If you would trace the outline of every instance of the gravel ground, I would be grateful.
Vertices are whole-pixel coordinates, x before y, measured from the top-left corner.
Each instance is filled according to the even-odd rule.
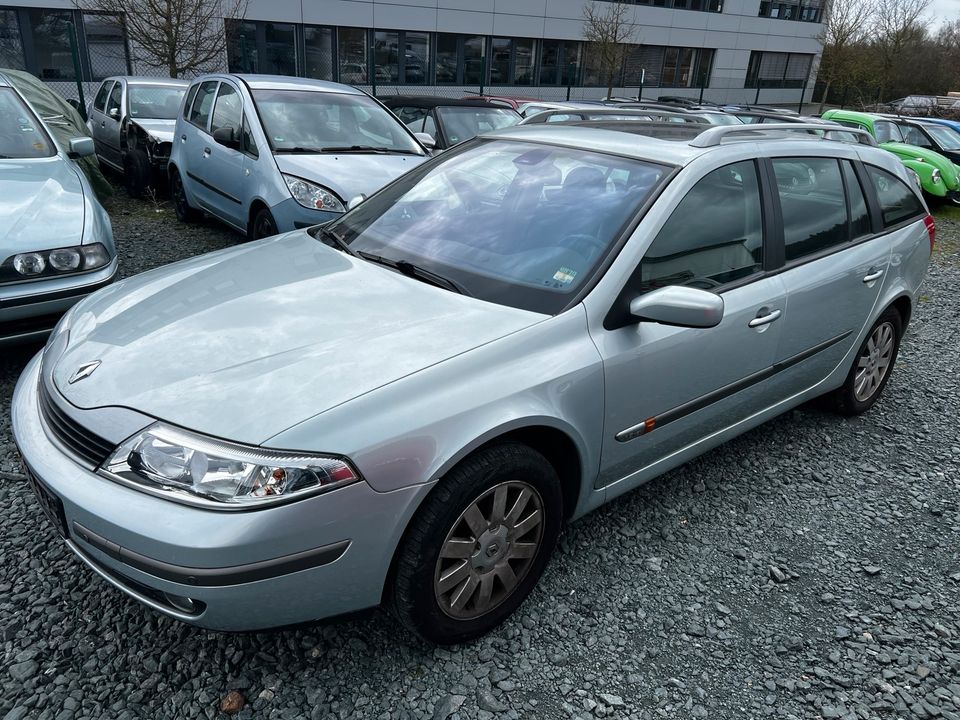
[[[54,536],[25,485],[10,434],[7,409],[15,380],[35,348],[2,352],[0,372],[0,718],[225,718],[218,708],[224,699],[243,705],[238,718],[756,718],[960,718],[960,331],[960,215],[939,214],[940,245],[893,376],[879,405],[866,416],[846,421],[807,407],[782,417],[598,510],[567,529],[540,587],[510,622],[477,643],[448,650],[422,646],[405,634],[386,612],[374,611],[322,625],[270,633],[222,635],[192,628],[157,615],[115,591],[90,572]],[[110,204],[125,275],[237,241],[216,225],[178,226],[169,209],[120,199]]]

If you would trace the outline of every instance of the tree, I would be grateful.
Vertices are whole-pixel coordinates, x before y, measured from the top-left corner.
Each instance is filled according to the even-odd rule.
[[[879,82],[878,97],[882,98],[889,87],[898,87],[897,78],[903,78],[908,82],[918,69],[910,66],[908,49],[922,45],[926,39],[926,30],[927,22],[924,16],[932,0],[874,0],[875,8],[871,30],[875,38],[874,45],[879,55]]]
[[[135,46],[138,59],[150,68],[164,70],[172,78],[194,75],[220,68],[227,48],[227,31],[223,23],[242,18],[246,12],[248,0],[75,0],[77,7],[85,12],[104,13],[122,17],[128,41]]]
[[[630,44],[634,42],[637,32],[636,27],[630,20],[633,8],[622,2],[598,2],[594,1],[584,7],[583,14],[583,36],[590,44],[588,52],[592,53],[601,77],[607,85],[607,97],[611,96],[615,81],[623,66]]]
[[[821,98],[820,111],[822,113],[831,88],[840,85],[846,94],[846,88],[853,80],[856,74],[856,65],[859,58],[858,46],[863,40],[869,28],[873,7],[870,0],[833,0],[827,4],[819,39],[824,48],[817,77],[825,84]]]

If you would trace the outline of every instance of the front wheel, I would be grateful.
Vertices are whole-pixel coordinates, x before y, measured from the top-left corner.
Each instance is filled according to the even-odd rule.
[[[145,152],[138,149],[127,152],[124,161],[124,174],[125,184],[128,194],[131,198],[138,199],[142,198],[151,186],[152,172],[149,160]]]
[[[182,222],[189,223],[197,221],[200,215],[199,211],[191,207],[187,198],[184,186],[179,171],[173,169],[170,180],[171,184],[170,189],[174,207],[177,218]]]
[[[255,240],[272,236],[278,234],[277,225],[272,215],[268,209],[262,208],[257,213],[252,224],[250,232],[248,234],[251,240]]]
[[[426,640],[442,645],[469,641],[493,629],[517,609],[535,587],[555,547],[564,515],[560,481],[553,466],[539,453],[520,443],[506,443],[482,449],[462,462],[440,482],[413,519],[399,549],[393,591],[393,603],[402,624]]]
[[[902,320],[898,311],[889,307],[880,317],[872,327],[857,353],[844,385],[835,391],[833,398],[836,410],[843,415],[858,415],[868,410],[877,401],[889,378],[897,357],[902,331]]]

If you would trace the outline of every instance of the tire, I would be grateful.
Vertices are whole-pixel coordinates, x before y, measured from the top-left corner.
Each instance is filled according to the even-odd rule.
[[[145,196],[148,189],[152,187],[152,170],[149,160],[144,152],[140,150],[134,150],[125,154],[124,163],[124,177],[127,193],[132,198],[139,199]]]
[[[511,442],[486,447],[463,461],[442,479],[415,515],[398,549],[392,592],[393,608],[404,626],[428,642],[445,645],[469,641],[497,627],[520,606],[539,580],[557,542],[564,514],[560,481],[552,465],[541,454],[524,445]]]
[[[200,212],[190,206],[188,201],[180,174],[178,170],[174,169],[171,173],[170,184],[171,197],[177,217],[181,222],[188,223],[197,222],[200,218]]]
[[[249,239],[256,240],[272,236],[278,234],[277,225],[270,211],[266,208],[262,208],[256,214],[250,228],[248,235]]]
[[[870,409],[876,402],[886,385],[892,372],[898,354],[902,330],[902,320],[898,311],[891,307],[886,310],[873,325],[859,349],[844,384],[833,395],[834,409],[840,414],[850,416],[858,415]]]

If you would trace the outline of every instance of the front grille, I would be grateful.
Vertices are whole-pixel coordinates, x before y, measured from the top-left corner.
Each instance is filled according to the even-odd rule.
[[[82,427],[57,406],[43,380],[39,384],[39,400],[41,413],[46,424],[52,435],[73,454],[84,461],[90,468],[96,468],[106,461],[114,449],[114,444]]]

